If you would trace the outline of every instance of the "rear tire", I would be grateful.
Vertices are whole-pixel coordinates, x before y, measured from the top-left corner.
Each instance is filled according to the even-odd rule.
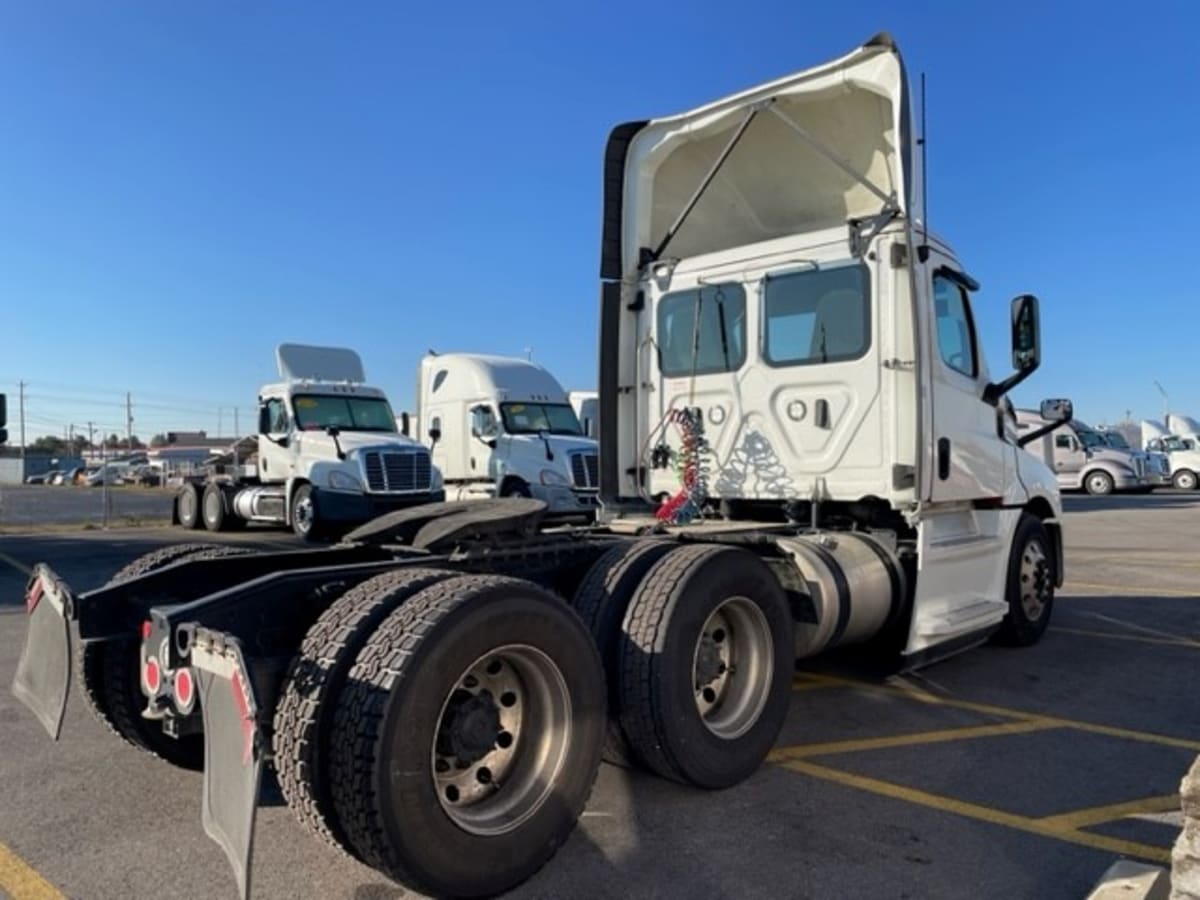
[[[191,734],[177,739],[165,734],[159,722],[142,718],[141,711],[146,705],[140,682],[140,637],[132,636],[81,645],[80,660],[85,697],[94,714],[112,731],[128,743],[173,765],[190,770],[203,770],[203,734]],[[107,584],[115,585],[183,560],[219,558],[253,552],[246,548],[217,546],[193,543],[165,547],[142,556],[119,570]]]
[[[227,526],[228,511],[226,507],[226,500],[223,492],[218,484],[214,482],[209,482],[204,489],[201,500],[201,507],[204,526],[208,531],[216,533],[225,530]]]
[[[1174,473],[1172,477],[1172,484],[1176,489],[1185,490],[1195,490],[1200,483],[1200,479],[1195,472],[1187,469],[1181,469]]]
[[[333,795],[338,815],[361,859],[407,886],[436,896],[477,897],[499,894],[529,878],[549,860],[573,830],[597,775],[604,732],[603,669],[593,642],[577,616],[555,596],[531,583],[511,578],[464,575],[425,589],[390,614],[360,652],[338,703],[333,740]]]
[[[653,566],[633,597],[624,620],[620,679],[622,728],[639,760],[663,777],[711,789],[727,788],[747,778],[759,767],[779,735],[788,709],[794,661],[794,626],[787,598],[773,573],[757,555],[740,548],[715,544],[677,547]]]
[[[180,490],[176,498],[176,514],[179,525],[185,529],[194,530],[200,528],[204,522],[201,513],[201,500],[200,491],[197,485],[188,482]]]
[[[1048,626],[1052,613],[1054,597],[1054,563],[1052,545],[1042,521],[1031,514],[1023,513],[1015,531],[1007,572],[1006,597],[1009,609],[995,638],[996,642],[1016,646],[1029,646],[1038,642]]]
[[[330,736],[337,700],[357,655],[379,624],[392,611],[422,589],[454,576],[454,572],[409,568],[383,573],[357,585],[331,604],[309,630],[284,679],[274,720],[275,764],[282,793],[302,825],[327,842],[354,856],[354,850],[338,821],[331,796],[329,770]]]
[[[621,693],[618,684],[620,668],[622,625],[629,603],[651,567],[678,544],[672,541],[635,540],[615,546],[598,559],[588,571],[572,598],[572,605],[590,631],[599,651],[605,669],[608,688],[608,725],[603,754],[604,761],[630,768],[634,763],[634,758],[620,724]]]

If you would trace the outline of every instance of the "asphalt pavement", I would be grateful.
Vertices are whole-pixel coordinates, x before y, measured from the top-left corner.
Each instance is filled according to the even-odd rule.
[[[1080,898],[1117,856],[1162,863],[1179,828],[1177,783],[1200,750],[1200,695],[1188,688],[1200,659],[1196,543],[1200,536],[1200,494],[1165,494],[1125,498],[1070,498],[1066,522],[1068,580],[1049,632],[1033,649],[978,648],[904,678],[881,679],[851,656],[816,660],[797,674],[790,716],[771,761],[743,785],[716,794],[699,791],[605,765],[579,828],[546,868],[511,897],[896,898]],[[30,714],[5,689],[0,695],[0,886],[16,897],[128,898],[167,895],[233,897],[237,893],[222,853],[200,828],[200,775],[170,769],[126,747],[94,720],[77,694],[71,697],[61,743],[52,744]],[[164,529],[0,537],[0,683],[10,683],[24,636],[21,567],[44,558],[80,590],[96,586],[127,561],[162,544],[209,537]],[[260,812],[255,857],[257,897],[380,899],[411,896],[379,875],[308,837],[284,806],[270,805]],[[233,543],[295,546],[285,533],[241,533]]]

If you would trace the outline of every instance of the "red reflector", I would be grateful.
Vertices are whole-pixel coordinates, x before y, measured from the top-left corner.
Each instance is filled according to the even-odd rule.
[[[192,701],[194,689],[194,683],[189,669],[183,668],[178,671],[175,675],[174,682],[174,688],[175,698],[178,706],[183,709],[189,707]]]
[[[150,620],[146,620],[142,623],[141,630],[141,635],[143,640],[149,639],[152,632],[152,624]]]
[[[161,685],[161,670],[157,660],[153,657],[149,657],[144,666],[144,678],[146,687],[151,694],[156,694]]]
[[[40,577],[30,590],[26,598],[27,614],[33,613],[44,592]]]

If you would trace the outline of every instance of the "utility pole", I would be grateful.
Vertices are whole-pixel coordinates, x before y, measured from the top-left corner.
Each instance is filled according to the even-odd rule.
[[[223,408],[218,406],[217,434],[217,438],[219,439],[222,437],[223,413]]]
[[[88,451],[91,452],[94,450],[93,436],[94,430],[94,423],[90,421],[87,423],[88,433]]]
[[[234,437],[235,441],[240,439],[239,416],[237,407],[233,408],[234,420]]]
[[[131,397],[131,393],[127,392],[126,398],[127,426],[127,444],[130,453],[134,452],[132,442],[133,436],[132,432],[133,422]]]
[[[24,399],[25,382],[19,381],[19,408],[20,430],[21,452],[21,458],[24,459],[26,454],[25,412]]]

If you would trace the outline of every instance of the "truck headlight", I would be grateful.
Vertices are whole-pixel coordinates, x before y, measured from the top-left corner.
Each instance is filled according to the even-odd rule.
[[[550,469],[542,469],[540,473],[540,481],[543,485],[560,486],[565,486],[569,487],[571,483],[566,477],[556,470]]]
[[[329,475],[328,480],[329,487],[335,490],[362,492],[361,482],[354,476],[348,473],[337,470],[332,470]]]

